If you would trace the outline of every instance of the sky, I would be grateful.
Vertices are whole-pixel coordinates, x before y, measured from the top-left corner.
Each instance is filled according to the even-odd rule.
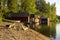
[[[60,0],[46,0],[47,3],[50,2],[50,4],[56,3],[56,13],[59,17],[60,15]]]

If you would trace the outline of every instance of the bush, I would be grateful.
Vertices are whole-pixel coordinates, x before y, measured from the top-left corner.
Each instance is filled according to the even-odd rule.
[[[10,15],[11,17],[10,13],[6,13],[2,16],[6,19],[10,19]]]
[[[2,17],[0,17],[0,22],[2,22]]]
[[[0,11],[0,22],[2,22],[3,13]]]

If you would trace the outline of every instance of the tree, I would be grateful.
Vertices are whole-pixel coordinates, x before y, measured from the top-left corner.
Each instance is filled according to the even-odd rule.
[[[22,8],[21,12],[28,13],[29,14],[28,18],[28,22],[30,22],[30,14],[35,14],[37,12],[36,7],[36,3],[35,5],[36,0],[21,0],[21,8]]]
[[[3,11],[3,1],[5,0],[0,0],[0,23],[2,20],[3,14],[2,9]]]
[[[37,2],[39,4],[37,4],[37,8],[39,11],[41,11],[45,13],[46,12],[46,6],[47,5],[46,2],[44,0],[40,0]],[[39,3],[38,2],[39,2]]]
[[[52,4],[51,7],[51,19],[54,20],[55,20],[57,16],[56,15],[56,9],[55,4]]]
[[[18,7],[18,11],[21,11],[22,10],[21,5],[21,0],[18,0],[18,5],[17,3]]]
[[[45,0],[41,0],[37,1],[37,5],[36,3],[38,12],[41,16],[44,16],[49,17],[50,15],[50,3],[49,2],[47,3],[46,4]]]
[[[18,5],[18,0],[8,0],[8,10],[9,8],[10,12],[17,13],[18,12],[18,8],[17,5],[18,7],[17,3]]]
[[[22,3],[21,4],[22,11],[26,13],[26,12],[30,14],[32,14],[36,13],[37,9],[36,11],[36,5],[35,4],[36,0],[21,0]]]

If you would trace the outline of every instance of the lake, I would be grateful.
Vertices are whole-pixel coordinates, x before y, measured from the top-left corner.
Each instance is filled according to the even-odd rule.
[[[60,23],[56,23],[52,22],[51,24],[50,22],[50,26],[44,25],[42,25],[40,29],[36,27],[35,26],[35,30],[43,34],[44,35],[45,35],[51,38],[51,40],[60,40]]]
[[[51,39],[54,40],[60,40],[60,23],[57,23],[55,27],[56,29],[55,28],[56,31],[55,36],[52,36],[51,34]]]

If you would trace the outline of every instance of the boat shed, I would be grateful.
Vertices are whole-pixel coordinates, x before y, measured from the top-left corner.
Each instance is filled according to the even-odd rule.
[[[50,23],[50,19],[46,17],[40,17],[40,24],[45,25],[49,25]]]
[[[14,20],[20,20],[21,22],[28,21],[28,18],[29,14],[25,13],[11,13],[11,19]]]

